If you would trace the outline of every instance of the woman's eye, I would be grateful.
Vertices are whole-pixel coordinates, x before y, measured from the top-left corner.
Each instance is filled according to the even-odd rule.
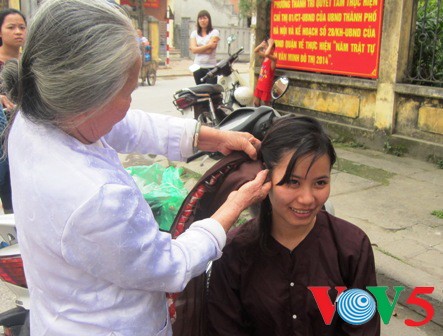
[[[317,185],[322,187],[327,185],[329,182],[326,180],[319,180],[321,181],[317,181],[316,184]]]
[[[291,179],[290,181],[289,179],[288,185],[291,186],[295,186],[299,185],[299,180]]]

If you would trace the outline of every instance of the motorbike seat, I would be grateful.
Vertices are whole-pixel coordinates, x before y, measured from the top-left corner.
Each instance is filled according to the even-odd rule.
[[[252,160],[242,152],[233,152],[216,163],[206,172],[194,186],[183,202],[170,230],[172,237],[176,238],[187,229],[194,222],[210,216],[224,203],[231,192],[247,182],[253,180],[258,172],[263,169],[262,162],[258,160]],[[174,335],[189,336],[206,336],[201,311],[205,308],[206,302],[205,298],[208,275],[204,273],[190,280],[185,289],[180,293],[167,294],[170,315],[175,321],[172,326]]]
[[[196,93],[200,93],[198,94],[205,93],[209,93],[210,95],[215,94],[219,94],[223,92],[224,90],[222,86],[218,84],[201,84],[196,86],[190,87],[188,89]]]

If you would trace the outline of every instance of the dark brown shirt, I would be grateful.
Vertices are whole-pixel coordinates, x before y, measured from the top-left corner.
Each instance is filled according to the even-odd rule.
[[[314,228],[308,235],[292,252],[271,238],[269,245],[269,252],[262,251],[256,240],[249,237],[250,226],[256,224],[251,222],[240,228],[233,239],[224,249],[222,258],[213,263],[208,296],[208,311],[209,335],[221,335],[288,336],[292,335],[301,336],[358,335],[373,336],[380,335],[379,314],[376,312],[372,320],[359,326],[347,324],[335,313],[331,326],[325,324],[312,293],[308,290],[308,286],[341,286],[364,289],[368,286],[376,286],[376,279],[373,253],[369,239],[363,231],[354,225],[332,216],[325,212],[319,212]],[[336,299],[336,290],[330,290],[331,303]]]

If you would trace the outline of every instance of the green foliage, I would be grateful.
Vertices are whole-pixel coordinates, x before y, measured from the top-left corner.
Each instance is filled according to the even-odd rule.
[[[395,174],[382,169],[376,168],[341,158],[339,158],[334,166],[334,169],[350,174],[357,176],[380,183],[384,185],[389,185],[391,179]]]
[[[269,3],[273,0],[239,0],[239,9],[241,16],[246,17],[251,17],[253,13],[256,10],[257,4],[264,2]]]
[[[332,139],[332,142],[335,144],[340,144],[345,147],[355,148],[359,148],[364,149],[366,148],[364,144],[358,142],[353,139],[348,138],[339,136],[339,137]]]
[[[441,0],[419,0],[418,4],[417,13],[416,30],[415,34],[411,76],[415,79],[417,84],[423,84],[439,86],[443,86],[443,4]],[[439,81],[440,83],[430,83],[425,81]]]
[[[428,156],[427,160],[432,163],[436,164],[437,168],[442,169],[443,169],[443,158],[432,154]]]
[[[443,219],[443,210],[435,210],[430,213],[438,218]]]
[[[403,145],[393,145],[388,141],[387,140],[384,144],[384,151],[388,154],[394,155],[400,157],[404,156],[408,151],[408,149]]]
[[[243,17],[247,17],[251,16],[252,12],[255,10],[256,6],[256,0],[240,0],[239,3],[239,7],[240,13]]]

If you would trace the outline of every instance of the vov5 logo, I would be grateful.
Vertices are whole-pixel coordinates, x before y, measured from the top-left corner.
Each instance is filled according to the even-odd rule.
[[[360,289],[350,289],[340,286],[334,287],[338,294],[335,304],[332,303],[328,293],[331,287],[327,286],[310,286],[308,288],[314,297],[323,319],[326,325],[330,325],[334,316],[335,312],[347,323],[355,325],[360,325],[366,323],[371,320],[377,310],[384,324],[388,324],[401,293],[405,290],[405,286],[393,286],[395,295],[391,303],[387,295],[388,286],[370,286],[366,287],[367,291]],[[404,322],[406,326],[416,327],[424,325],[431,321],[435,313],[433,305],[423,298],[418,296],[422,294],[430,294],[434,291],[434,287],[416,287],[407,299],[405,304],[420,306],[425,312],[424,320],[416,321],[407,318]]]

